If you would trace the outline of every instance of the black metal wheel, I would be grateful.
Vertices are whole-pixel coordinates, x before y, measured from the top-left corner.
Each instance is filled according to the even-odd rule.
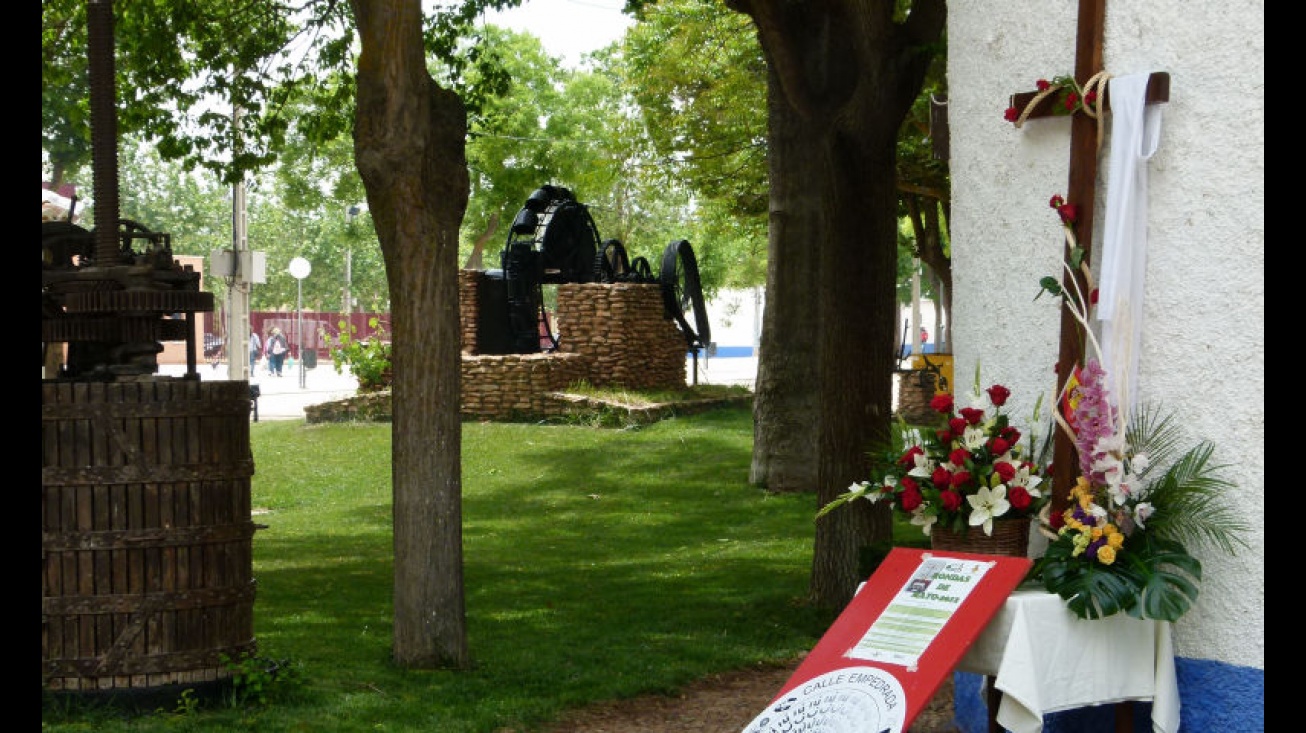
[[[696,261],[691,244],[686,240],[677,240],[670,243],[664,251],[662,260],[660,281],[664,303],[668,316],[675,320],[685,335],[690,348],[701,348],[710,343],[710,329]]]
[[[641,256],[635,258],[631,263],[631,272],[628,277],[631,282],[649,284],[658,282],[658,280],[653,274],[647,258]]]
[[[610,239],[605,241],[602,248],[596,257],[594,267],[595,282],[608,284],[624,280],[630,271],[630,263],[624,246],[618,239]]]
[[[540,218],[542,233],[538,236],[542,256],[545,282],[556,283],[581,283],[590,282],[593,276],[593,266],[600,243],[599,232],[586,206],[573,200],[561,200],[550,206]]]

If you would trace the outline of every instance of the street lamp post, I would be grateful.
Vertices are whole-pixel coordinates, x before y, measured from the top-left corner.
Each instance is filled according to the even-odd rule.
[[[351,205],[346,209],[347,222],[345,264],[345,280],[342,310],[348,323],[352,324],[352,239],[354,235],[354,223],[361,210],[358,205]]]
[[[295,257],[289,264],[289,272],[297,281],[297,330],[299,373],[299,388],[306,389],[306,374],[304,364],[303,320],[302,315],[302,280],[311,273],[311,265],[308,260],[301,257]]]

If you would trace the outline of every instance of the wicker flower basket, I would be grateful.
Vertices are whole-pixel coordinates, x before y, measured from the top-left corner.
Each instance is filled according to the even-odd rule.
[[[1020,557],[1027,557],[1031,521],[1029,517],[998,519],[994,521],[992,535],[986,535],[981,527],[968,527],[961,533],[937,525],[933,527],[930,535],[932,548],[938,550]]]

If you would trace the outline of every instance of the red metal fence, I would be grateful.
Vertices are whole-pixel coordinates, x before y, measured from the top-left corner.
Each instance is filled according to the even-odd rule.
[[[379,330],[383,339],[389,339],[390,330],[390,313],[375,313],[355,312],[348,315],[338,312],[305,311],[301,314],[294,311],[256,311],[251,313],[250,322],[251,331],[258,334],[264,344],[272,327],[280,328],[290,346],[292,356],[299,359],[300,325],[302,321],[303,346],[305,350],[316,350],[319,359],[330,359],[330,350],[341,330],[341,322],[354,326],[353,338],[360,340],[373,338]],[[206,356],[210,356],[225,344],[226,316],[217,312],[205,314],[204,339]],[[373,318],[378,319],[378,328],[374,329],[370,324]]]

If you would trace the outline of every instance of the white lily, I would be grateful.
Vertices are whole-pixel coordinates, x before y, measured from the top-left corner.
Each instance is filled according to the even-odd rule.
[[[1002,516],[1009,510],[1010,505],[1006,498],[1006,485],[1000,485],[992,489],[981,486],[976,494],[965,497],[971,505],[972,509],[968,522],[972,526],[983,525],[985,534],[991,536],[993,521],[996,517]]]
[[[1016,473],[1009,484],[1012,486],[1019,486],[1024,487],[1031,497],[1038,498],[1042,496],[1041,491],[1036,488],[1043,481],[1043,477],[1031,473],[1029,466],[1013,462],[1012,465],[1017,466]]]
[[[962,442],[965,448],[970,451],[976,450],[984,446],[988,440],[988,436],[987,432],[982,426],[968,425],[964,430],[962,438]]]
[[[1134,508],[1133,518],[1139,529],[1145,529],[1145,521],[1150,518],[1154,512],[1154,508],[1152,504],[1148,502],[1143,502],[1136,505]]]
[[[910,521],[912,525],[921,527],[923,534],[929,537],[933,524],[938,520],[936,515],[924,512],[929,503],[923,503],[917,509],[913,511]]]
[[[928,478],[932,476],[935,466],[933,461],[925,453],[918,453],[913,456],[914,461],[914,465],[908,472],[909,476],[921,478]]]

